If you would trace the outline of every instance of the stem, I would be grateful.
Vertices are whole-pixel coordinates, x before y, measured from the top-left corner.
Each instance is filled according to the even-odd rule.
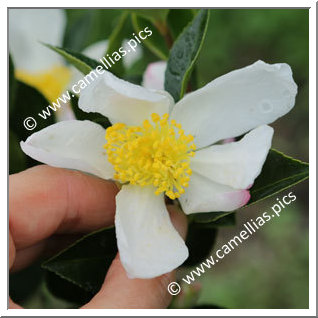
[[[164,38],[169,49],[172,47],[173,43],[173,39],[170,31],[165,22],[161,21],[157,21],[154,23],[156,27],[160,33]]]

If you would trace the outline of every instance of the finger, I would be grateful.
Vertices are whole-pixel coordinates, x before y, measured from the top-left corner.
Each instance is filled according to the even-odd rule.
[[[129,279],[121,263],[118,255],[117,255],[108,272],[101,290],[94,296],[90,302],[83,307],[87,309],[106,308],[166,308],[169,304],[171,300],[171,296],[167,290],[169,283],[175,280],[175,271],[163,275],[152,279]],[[170,213],[172,222],[182,237],[185,239],[187,227],[187,221],[185,215],[173,205],[168,207]]]
[[[11,298],[9,296],[9,309],[23,309],[23,308],[14,302],[13,302]]]
[[[17,249],[25,248],[37,242],[50,236],[55,232],[63,233],[68,232],[85,232],[90,231],[113,224],[114,220],[115,204],[115,196],[118,191],[116,185],[112,182],[78,172],[41,165],[10,176],[9,183],[9,226]]]
[[[11,269],[13,265],[15,260],[16,252],[15,246],[10,230],[9,232],[9,269]]]

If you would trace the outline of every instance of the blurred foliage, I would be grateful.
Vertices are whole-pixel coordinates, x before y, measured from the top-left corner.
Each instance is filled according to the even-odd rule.
[[[306,212],[297,198],[293,205],[285,208],[279,218],[272,219],[267,223],[251,237],[233,251],[219,263],[195,281],[203,287],[197,304],[213,303],[222,307],[229,308],[308,308],[309,292],[309,267],[308,259],[309,255],[308,244],[308,224],[300,212]],[[276,202],[270,198],[268,201],[257,205],[257,209],[249,206],[244,213],[239,214],[240,220],[235,228],[222,230],[215,248],[220,247],[235,235],[241,231],[244,223],[250,219],[260,215]],[[297,195],[300,185],[297,185],[293,192]],[[179,275],[187,274],[192,269],[188,269]],[[279,197],[284,196],[283,192]]]
[[[88,46],[96,42],[107,39],[110,35],[112,31],[116,26],[121,13],[123,9],[109,9],[105,10],[95,9],[66,9],[67,19],[67,24],[65,32],[63,47],[71,49],[75,51],[81,51]]]
[[[210,13],[210,21],[203,46],[190,79],[190,87],[201,87],[215,78],[232,70],[246,66],[260,59],[271,64],[285,62],[291,65],[299,91],[295,107],[291,113],[279,120],[273,125],[275,129],[274,147],[291,156],[308,162],[308,71],[309,63],[308,10],[302,9],[212,9]],[[306,308],[308,304],[308,234],[306,221],[308,205],[307,189],[305,185],[297,185],[297,204],[285,211],[283,215],[265,227],[236,253],[228,257],[223,266],[219,265],[201,277],[202,292],[196,305],[192,296],[190,303],[198,308]],[[142,57],[126,70],[122,64],[115,71],[123,74],[122,78],[138,84],[142,82],[142,75],[148,63],[161,59],[168,59],[169,49],[198,11],[197,9],[147,10],[136,10],[127,19],[127,12],[132,13],[130,9],[66,9],[67,21],[62,50],[58,49],[60,54],[66,56],[72,64],[82,65],[77,61],[83,61],[84,57],[78,53],[88,46],[98,41],[108,39],[111,51],[125,39],[129,39],[138,26],[151,25],[153,35],[142,44]],[[10,292],[15,300],[28,308],[74,308],[92,295],[83,294],[81,299],[66,297],[62,294],[77,294],[76,286],[58,279],[52,274],[47,274],[45,283],[43,273],[38,264],[10,277]],[[24,118],[44,108],[48,104],[40,93],[25,84],[15,81],[13,76],[14,66],[10,59],[9,69],[10,91],[10,132],[9,139],[10,161],[10,173],[18,172],[37,163],[21,152],[19,142],[30,134],[21,125]],[[218,245],[232,233],[227,226],[235,224],[234,214],[214,222],[211,226],[191,224],[187,242],[190,246],[190,257],[186,264],[191,266],[208,255],[213,245]],[[263,207],[267,208],[270,204],[269,199],[256,207],[250,207],[236,215],[240,225],[248,217]],[[76,114],[80,120],[87,118],[87,114],[78,110]],[[76,246],[59,257],[65,258],[76,250]],[[217,242],[215,227],[222,226]],[[105,126],[109,124],[106,118],[97,119]],[[25,293],[25,286],[32,286],[32,293]],[[77,98],[73,97],[72,104],[76,110]],[[44,125],[51,124],[54,120],[53,115]],[[182,307],[182,302],[176,301],[177,307]],[[200,291],[195,290],[195,301]],[[89,119],[94,120],[95,114],[91,114]],[[203,240],[208,243],[204,246],[200,245]],[[44,123],[39,123],[39,130]],[[56,298],[56,294],[63,299]]]
[[[308,162],[309,122],[309,101],[308,97],[309,89],[309,9],[212,9],[210,21],[205,42],[197,63],[200,87],[215,78],[228,72],[248,65],[258,60],[262,60],[268,63],[288,63],[292,68],[295,81],[298,86],[298,93],[295,106],[291,112],[271,125],[275,128],[275,136],[273,142],[273,148],[278,149],[284,153],[304,161]]]

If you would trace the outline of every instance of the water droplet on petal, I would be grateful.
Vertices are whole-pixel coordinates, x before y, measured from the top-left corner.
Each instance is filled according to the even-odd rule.
[[[267,100],[263,100],[259,105],[259,108],[262,113],[268,113],[272,112],[274,107],[273,106],[271,102]]]

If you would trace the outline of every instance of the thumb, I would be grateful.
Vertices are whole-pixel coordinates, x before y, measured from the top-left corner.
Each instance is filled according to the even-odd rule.
[[[171,296],[166,289],[169,283],[175,280],[175,271],[150,279],[129,279],[120,261],[119,255],[118,253],[115,259],[114,259],[101,289],[83,308],[87,309],[108,308],[166,308],[171,301]],[[174,226],[182,237],[185,238],[187,230],[187,220],[185,215],[175,206],[168,206],[168,210],[170,214],[171,220]]]

